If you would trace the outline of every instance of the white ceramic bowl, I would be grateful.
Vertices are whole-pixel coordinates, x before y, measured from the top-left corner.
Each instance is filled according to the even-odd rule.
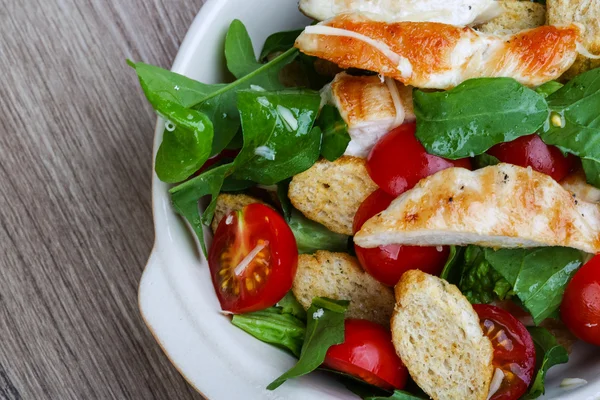
[[[275,391],[266,391],[265,386],[294,364],[295,360],[285,352],[255,339],[231,324],[229,318],[219,312],[220,308],[213,289],[206,261],[199,251],[193,235],[171,207],[167,186],[153,174],[153,208],[156,238],[154,247],[141,280],[139,291],[139,305],[145,322],[173,364],[192,386],[210,400],[255,399],[353,399],[357,398],[329,377],[317,374],[289,381]],[[306,26],[309,21],[297,11],[296,0],[209,0],[198,14],[189,30],[171,70],[210,84],[225,80],[223,46],[225,33],[231,21],[237,18],[244,22],[252,36],[257,53],[268,35],[274,32]],[[546,398],[577,400],[600,399],[600,349],[577,344],[569,364],[553,368],[548,379]],[[560,381],[566,377],[587,379],[588,385],[567,392],[559,387]],[[158,120],[154,145],[155,153],[162,138],[163,123]]]

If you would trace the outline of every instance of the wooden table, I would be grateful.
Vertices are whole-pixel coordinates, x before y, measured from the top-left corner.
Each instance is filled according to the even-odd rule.
[[[137,285],[154,240],[151,210],[151,154],[155,117],[141,91],[133,71],[125,63],[126,57],[169,68],[189,25],[204,1],[200,0],[3,0],[0,4],[0,116],[0,399],[201,399],[171,365],[144,325],[137,307]]]

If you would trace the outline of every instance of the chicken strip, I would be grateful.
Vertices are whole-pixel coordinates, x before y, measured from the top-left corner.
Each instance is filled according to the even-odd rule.
[[[345,68],[359,68],[373,71],[398,80],[406,85],[422,88],[449,89],[470,78],[485,77],[511,77],[528,86],[536,86],[557,78],[572,65],[577,55],[577,43],[580,37],[580,29],[576,24],[565,27],[544,26],[506,36],[482,33],[467,27],[462,28],[433,22],[408,22],[388,23],[372,21],[360,14],[344,14],[317,25],[306,27],[294,45],[306,54],[329,60]]]
[[[409,21],[425,21],[438,22],[461,26],[477,23],[483,23],[501,14],[502,10],[494,0],[299,0],[299,9],[309,17],[320,21],[329,19],[339,14],[351,12],[361,12],[368,13],[372,19],[388,22]]]
[[[383,212],[368,220],[353,239],[358,246],[368,248],[395,243],[400,244],[429,246],[434,245],[463,245],[472,244],[500,248],[559,246],[571,247],[590,253],[600,253],[600,206],[578,200],[549,176],[532,170],[508,164],[499,164],[474,171],[460,168],[446,169],[420,181],[415,187],[400,196]]]
[[[340,72],[331,83],[323,89],[323,95],[328,101],[337,107],[342,117],[347,124],[351,140],[346,150],[345,155],[365,158],[378,140],[389,131],[405,122],[415,120],[412,98],[412,89],[388,77],[383,81],[377,76],[355,76]]]

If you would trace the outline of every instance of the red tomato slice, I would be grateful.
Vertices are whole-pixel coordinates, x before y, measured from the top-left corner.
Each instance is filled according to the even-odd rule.
[[[526,392],[533,377],[535,365],[535,348],[531,336],[524,325],[508,312],[498,307],[484,304],[476,304],[472,306],[479,316],[482,329],[491,341],[494,349],[493,366],[502,370],[504,377],[500,387],[489,400],[517,400]]]
[[[264,309],[274,305],[290,290],[297,269],[298,253],[295,239],[291,230],[282,217],[270,207],[260,204],[249,204],[240,211],[232,212],[222,219],[215,234],[208,256],[208,261],[216,294],[223,310],[234,313],[245,313]]]
[[[371,321],[356,319],[346,319],[345,324],[345,341],[341,344],[332,346],[328,349],[324,363],[327,367],[346,373],[361,379],[368,383],[387,389],[401,389],[405,386],[408,376],[408,371],[396,353],[393,345],[390,331],[384,327]]]
[[[546,145],[537,134],[533,134],[517,138],[510,142],[498,144],[489,149],[487,153],[499,159],[500,161],[524,167],[531,166],[532,169],[550,176],[558,182],[577,166],[577,157],[570,155],[565,157],[557,147]]]
[[[561,316],[562,320],[573,334],[582,340],[595,345],[600,346],[600,255],[597,255],[578,270],[573,278],[567,286],[561,305]]]
[[[448,160],[434,155],[428,154],[423,146],[415,137],[415,131],[416,125],[412,122],[398,127],[388,133],[378,141],[368,156],[366,165],[369,175],[378,186],[391,195],[396,196],[413,187],[420,180],[441,170],[452,167],[461,167],[471,169],[470,159]]]
[[[363,248],[355,245],[355,250],[358,260],[366,271],[377,280],[392,287],[397,283],[404,272],[411,269],[419,269],[430,274],[436,275],[440,274],[449,255],[449,248],[445,246],[440,248],[434,247],[406,246],[393,244],[374,248]],[[365,199],[357,211],[352,228],[357,232],[367,220],[387,208],[394,198],[379,188]]]

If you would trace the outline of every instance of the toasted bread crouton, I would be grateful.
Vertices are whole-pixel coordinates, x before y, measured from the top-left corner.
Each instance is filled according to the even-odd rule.
[[[363,270],[356,258],[344,253],[335,253],[327,251],[318,251],[313,255],[304,254],[299,255],[297,272],[293,283],[292,290],[295,296],[306,310],[310,306],[314,297],[325,297],[337,300],[349,300],[350,304],[346,315],[350,318],[366,319],[384,325],[388,326],[394,305],[394,298],[392,289],[380,283]]]
[[[425,392],[435,400],[441,399],[448,400],[486,400],[493,372],[493,348],[489,339],[483,334],[478,316],[469,302],[456,287],[441,279],[418,270],[410,270],[404,273],[395,288],[396,304],[391,323],[392,336],[394,347],[414,380]]]
[[[215,233],[222,218],[232,211],[241,210],[244,206],[255,203],[265,204],[264,202],[254,197],[243,194],[235,194],[221,193],[217,198],[216,208],[211,225],[211,230]]]
[[[600,203],[600,189],[597,188],[587,183],[584,171],[580,169],[566,176],[562,181],[560,181],[561,186],[568,191],[573,194],[576,199],[592,203]]]
[[[391,203],[387,209],[368,220],[354,237],[357,246],[368,248],[391,244],[400,244],[425,246],[438,245],[460,245],[475,244],[489,247],[504,248],[552,246],[572,247],[593,254],[600,252],[600,205],[578,200],[549,176],[523,167],[502,163],[473,171],[461,168],[452,168],[441,171],[420,181],[414,188],[404,193]]]
[[[547,24],[552,25],[567,25],[573,23],[577,23],[582,24],[585,29],[582,35],[582,45],[591,53],[596,55],[600,54],[600,2],[595,0],[547,0]],[[585,55],[579,54],[574,64],[563,76],[564,79],[570,79],[579,74],[589,70],[600,66],[600,60],[596,59],[589,59]]]
[[[482,32],[496,34],[500,34],[515,33],[523,30],[535,28],[545,24],[546,16],[546,9],[542,4],[525,1],[498,1],[498,4],[503,8],[504,12],[499,16],[485,23],[478,26],[477,29]]]
[[[370,179],[365,166],[365,160],[356,157],[344,156],[333,162],[323,159],[314,164],[311,168],[293,177],[289,187],[289,198],[294,207],[300,211],[308,218],[320,223],[332,231],[347,235],[353,235],[352,225],[354,217],[359,206],[366,197],[377,189],[377,185]]]

